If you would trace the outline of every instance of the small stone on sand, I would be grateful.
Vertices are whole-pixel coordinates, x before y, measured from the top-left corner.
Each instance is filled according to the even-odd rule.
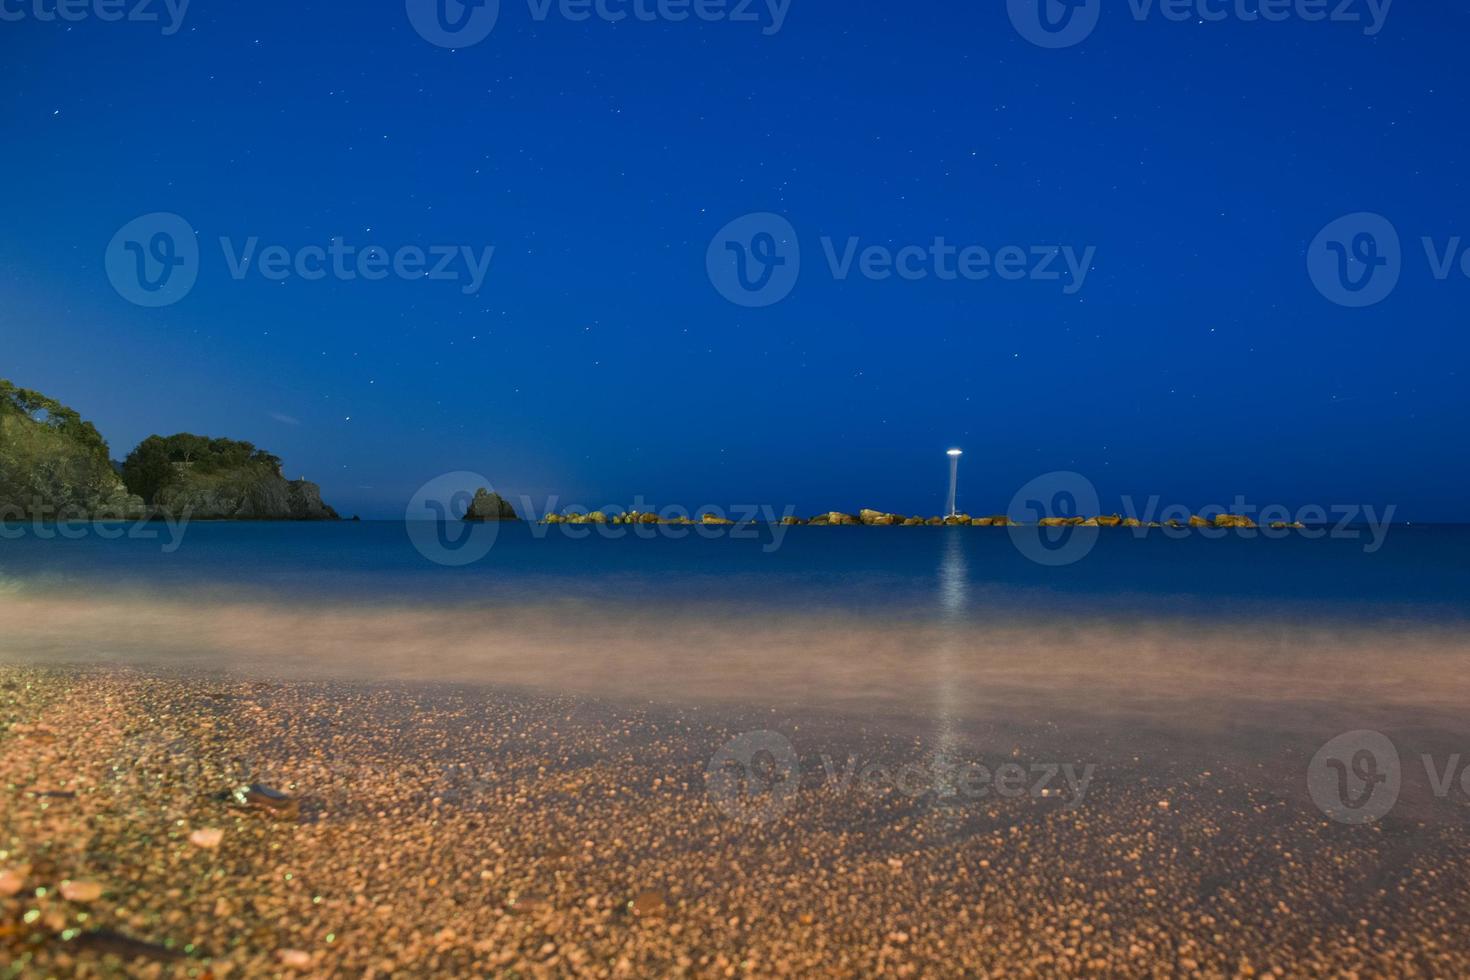
[[[189,836],[189,842],[198,847],[206,849],[216,849],[222,841],[224,832],[216,828],[202,828],[193,831]]]
[[[101,897],[103,890],[102,885],[96,882],[88,881],[63,881],[60,890],[63,898],[69,901],[81,903],[86,903],[94,901]]]
[[[641,917],[649,917],[661,915],[666,911],[666,902],[662,894],[656,890],[646,889],[638,893],[629,904],[630,911],[635,915]]]
[[[277,952],[278,957],[284,966],[294,969],[304,969],[311,966],[311,956],[307,952],[291,949],[282,949]]]
[[[7,897],[14,896],[24,887],[25,875],[13,869],[0,870],[0,896]]]

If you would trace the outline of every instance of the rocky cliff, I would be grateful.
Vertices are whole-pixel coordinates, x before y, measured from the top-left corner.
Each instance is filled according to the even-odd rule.
[[[319,486],[304,480],[287,481],[282,473],[281,459],[246,442],[182,433],[167,437],[152,436],[142,442],[126,459],[121,471],[129,489],[162,513],[195,519],[274,520],[338,520],[336,512],[322,501]]]
[[[203,473],[190,471],[188,464],[177,464],[177,474],[155,497],[154,504],[159,511],[200,520],[339,520],[339,514],[323,502],[319,486],[306,480],[287,481],[277,468],[262,464],[248,464],[233,468]]]

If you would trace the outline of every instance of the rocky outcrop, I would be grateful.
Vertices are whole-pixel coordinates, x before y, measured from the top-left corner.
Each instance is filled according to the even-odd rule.
[[[287,481],[276,466],[260,463],[247,463],[242,466],[206,472],[195,471],[187,464],[175,464],[176,474],[154,497],[154,509],[161,513],[197,520],[253,520],[332,521],[340,519],[335,510],[323,502],[319,485],[305,480]]]
[[[473,499],[464,517],[464,521],[477,523],[490,522],[506,522],[520,520],[512,505],[498,494],[486,488],[481,488],[476,491]]]
[[[820,514],[809,519],[787,516],[778,521],[780,526],[850,526],[891,527],[952,526],[1010,528],[1024,525],[1005,515],[974,517],[963,513],[947,517],[911,517],[864,507],[856,515],[835,511]],[[1252,529],[1258,527],[1253,520],[1242,515],[1223,514],[1209,518],[1193,515],[1186,524],[1175,518],[1163,523],[1113,514],[1096,516],[1044,517],[1030,526],[1046,528],[1078,527],[1124,529],[1162,528],[1181,529]],[[666,517],[634,510],[609,516],[601,512],[548,514],[541,521],[546,524],[591,524],[697,526],[733,526],[740,522],[705,513],[694,519],[687,516]],[[477,495],[475,510],[495,511],[491,502],[501,499],[482,490],[486,498]],[[1272,522],[1272,529],[1299,528],[1303,525]],[[514,520],[514,512],[501,500],[510,516],[499,519]]]
[[[0,516],[40,520],[135,519],[147,514],[143,500],[129,493],[110,460],[107,445],[94,426],[71,409],[39,393],[19,388],[0,378]]]
[[[1026,525],[1005,515],[978,517],[962,514],[946,517],[911,517],[865,508],[855,515],[836,511],[820,514],[810,519],[788,516],[778,522],[780,526],[854,526],[887,527],[954,526],[1008,528]],[[1243,515],[1220,514],[1210,518],[1191,516],[1186,524],[1175,518],[1163,523],[1115,514],[1094,516],[1044,517],[1030,526],[1046,528],[1078,527],[1124,529],[1164,528],[1175,529],[1254,529],[1259,526],[1250,518]],[[609,516],[601,512],[582,513],[570,511],[564,514],[547,514],[541,521],[546,524],[588,524],[698,526],[734,526],[740,522],[710,514],[701,514],[696,520],[686,516],[662,517],[654,513],[630,511]],[[510,505],[487,491],[482,490],[471,510],[494,513],[501,504],[509,515],[498,519],[517,520]],[[1271,522],[1270,528],[1278,530],[1303,528],[1300,523]]]
[[[854,526],[863,523],[857,516],[834,511],[813,517],[809,523],[814,526]]]

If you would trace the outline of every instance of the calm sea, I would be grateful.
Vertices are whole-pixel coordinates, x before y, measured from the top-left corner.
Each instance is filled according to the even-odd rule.
[[[1079,530],[1061,533],[980,528],[752,528],[737,532],[630,529],[562,529],[510,524],[478,529],[466,539],[463,527],[378,522],[315,524],[191,523],[177,540],[163,524],[110,529],[119,539],[108,540],[90,528],[76,528],[70,541],[48,529],[10,528],[0,542],[0,582],[12,589],[79,595],[117,590],[179,597],[221,595],[296,603],[411,603],[415,605],[516,606],[573,600],[647,612],[694,606],[751,607],[773,614],[798,610],[918,620],[1042,616],[1229,618],[1241,616],[1334,621],[1406,621],[1452,625],[1470,619],[1470,526],[1393,526],[1376,539],[1366,527],[1313,539],[1298,531],[1276,538],[1231,532],[1212,539],[1196,531],[1176,540],[1158,529],[1141,536],[1124,529]]]

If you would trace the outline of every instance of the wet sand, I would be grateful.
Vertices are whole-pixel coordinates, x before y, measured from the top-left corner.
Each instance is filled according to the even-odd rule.
[[[839,703],[769,707],[513,693],[476,684],[249,679],[216,670],[114,666],[0,666],[0,958],[19,976],[364,976],[1179,975],[1463,975],[1470,971],[1470,856],[1462,800],[1434,800],[1406,768],[1404,803],[1372,826],[1343,826],[1313,807],[1303,786],[1318,722],[1293,732],[1215,724],[1231,752],[1176,751],[1177,725],[1133,728],[1101,714],[1054,717],[1014,699],[1006,716],[939,727],[849,710]],[[731,796],[712,762],[731,741],[761,730],[780,733],[799,756],[794,785],[773,780],[780,792]],[[935,771],[940,757],[1019,767],[1019,792],[956,792],[943,779],[902,786],[877,777],[843,785],[850,758],[868,772]],[[1389,697],[1372,702],[1403,748],[1450,748],[1459,737]],[[1094,768],[1080,796],[1060,776],[1038,789],[1039,776],[1059,765]],[[277,807],[242,802],[230,792],[255,783],[291,797]]]

